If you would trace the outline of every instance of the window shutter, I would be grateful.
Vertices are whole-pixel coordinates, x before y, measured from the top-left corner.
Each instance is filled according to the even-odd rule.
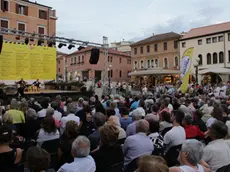
[[[1,0],[1,10],[4,12],[5,11],[4,6],[4,0]]]
[[[29,16],[28,15],[28,6],[25,6],[25,15]]]
[[[47,20],[48,16],[46,15],[48,15],[47,11],[44,11],[44,16],[45,14],[44,19]]]
[[[19,14],[19,6],[20,5],[16,4],[16,13]]]

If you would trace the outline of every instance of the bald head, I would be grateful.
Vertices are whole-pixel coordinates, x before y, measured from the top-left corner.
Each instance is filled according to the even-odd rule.
[[[145,133],[149,132],[149,125],[148,121],[147,121],[143,119],[136,122],[136,133],[141,133],[139,132]]]

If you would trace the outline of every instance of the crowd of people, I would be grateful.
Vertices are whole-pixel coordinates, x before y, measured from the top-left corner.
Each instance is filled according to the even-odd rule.
[[[39,172],[43,171],[74,172],[131,172],[135,171],[142,172],[230,172],[230,103],[227,96],[218,96],[214,93],[209,95],[199,87],[191,85],[188,93],[183,94],[178,90],[168,87],[166,91],[162,92],[163,86],[159,86],[157,90],[153,94],[146,91],[144,94],[123,97],[119,95],[103,95],[100,99],[96,94],[87,100],[79,97],[78,101],[74,101],[70,98],[63,98],[58,95],[54,101],[47,97],[41,97],[37,99],[31,98],[27,100],[23,98],[19,100],[13,98],[9,105],[0,107],[1,122],[0,131],[0,171],[22,171]]]

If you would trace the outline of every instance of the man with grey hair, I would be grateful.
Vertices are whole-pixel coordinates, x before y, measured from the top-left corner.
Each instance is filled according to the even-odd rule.
[[[131,161],[142,155],[151,155],[153,151],[154,147],[152,141],[147,135],[147,134],[149,131],[149,125],[148,121],[142,119],[136,122],[136,130],[137,134],[130,136],[126,139],[124,145],[123,149],[124,155],[124,168],[126,168]]]
[[[127,137],[132,135],[136,134],[136,122],[142,119],[143,115],[143,112],[138,110],[139,109],[137,109],[133,111],[132,114],[132,118],[133,122],[132,123],[128,125],[126,132]]]
[[[76,138],[72,144],[72,148],[71,153],[72,151],[72,156],[74,157],[74,161],[71,163],[66,163],[57,171],[60,172],[94,172],[96,171],[96,167],[94,159],[89,155],[90,151],[90,142],[88,138],[84,136],[80,136]]]
[[[78,125],[79,127],[80,123],[80,118],[77,116],[75,114],[77,110],[76,105],[75,103],[70,103],[69,105],[68,103],[67,110],[68,115],[66,116],[61,118],[61,122],[60,129],[61,134],[63,134],[64,130],[65,130],[66,124],[68,121],[75,121]]]

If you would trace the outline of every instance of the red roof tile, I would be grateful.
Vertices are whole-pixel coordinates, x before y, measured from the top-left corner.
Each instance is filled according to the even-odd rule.
[[[212,25],[196,28],[191,29],[189,32],[182,37],[182,40],[186,39],[190,39],[191,38],[203,36],[212,34],[219,33],[227,31],[230,31],[230,22],[226,22],[224,23],[223,23]]]

